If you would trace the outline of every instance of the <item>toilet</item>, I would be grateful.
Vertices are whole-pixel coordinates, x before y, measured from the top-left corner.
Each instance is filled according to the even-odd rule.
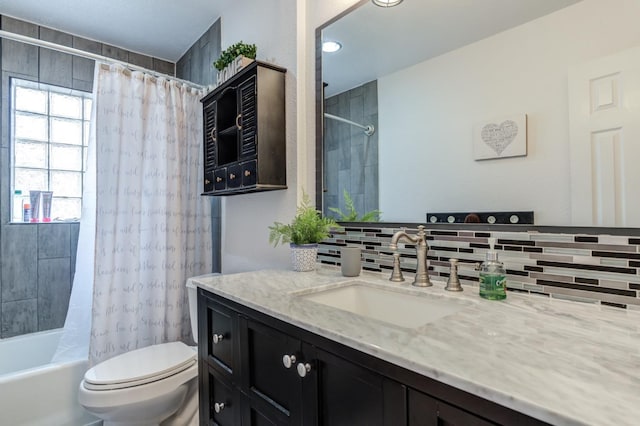
[[[103,420],[105,426],[185,426],[198,424],[198,383],[197,348],[189,346],[181,342],[171,342],[137,349],[114,357],[94,366],[86,372],[80,386],[78,399],[81,405],[93,415]],[[194,339],[197,339],[197,289],[188,281],[187,286],[191,322]]]

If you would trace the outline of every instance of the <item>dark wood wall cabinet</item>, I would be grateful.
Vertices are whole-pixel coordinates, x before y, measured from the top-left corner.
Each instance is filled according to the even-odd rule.
[[[282,425],[297,426],[420,426],[453,425],[464,426],[479,425],[540,425],[544,423],[512,410],[297,327],[201,289],[198,296],[200,416],[200,425],[239,426]]]
[[[255,61],[208,94],[202,99],[204,118],[204,184],[203,195],[228,195],[269,190],[286,189],[286,144],[285,121],[285,69],[258,61]]]

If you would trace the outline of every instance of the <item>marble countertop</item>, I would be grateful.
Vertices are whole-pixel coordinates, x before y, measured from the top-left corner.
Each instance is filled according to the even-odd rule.
[[[434,282],[434,287],[416,288],[406,282],[398,285],[378,274],[364,273],[354,278],[342,277],[338,268],[319,267],[317,271],[304,273],[280,270],[267,270],[227,275],[206,275],[189,279],[198,287],[374,356],[552,424],[563,425],[640,425],[640,312],[510,293],[505,301],[489,301],[479,298],[476,288],[466,287],[462,294],[444,291],[444,283]],[[297,297],[301,293],[355,280],[410,292],[458,300],[467,305],[459,311],[416,328],[405,328],[374,320]]]

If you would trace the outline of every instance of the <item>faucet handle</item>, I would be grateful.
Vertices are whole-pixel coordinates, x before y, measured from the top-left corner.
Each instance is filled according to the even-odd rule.
[[[452,258],[449,259],[450,263],[450,273],[449,278],[445,287],[445,290],[450,291],[464,291],[459,280],[457,272],[458,270],[458,259]]]
[[[391,276],[389,280],[393,282],[401,282],[405,281],[402,272],[400,268],[400,253],[396,252],[392,254],[394,258],[393,263],[393,271]]]

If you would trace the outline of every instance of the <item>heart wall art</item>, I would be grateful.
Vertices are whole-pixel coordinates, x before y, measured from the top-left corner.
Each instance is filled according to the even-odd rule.
[[[481,123],[475,124],[473,132],[473,148],[475,160],[482,160],[523,156],[527,155],[527,114],[518,114],[520,115],[509,116],[491,120]]]

